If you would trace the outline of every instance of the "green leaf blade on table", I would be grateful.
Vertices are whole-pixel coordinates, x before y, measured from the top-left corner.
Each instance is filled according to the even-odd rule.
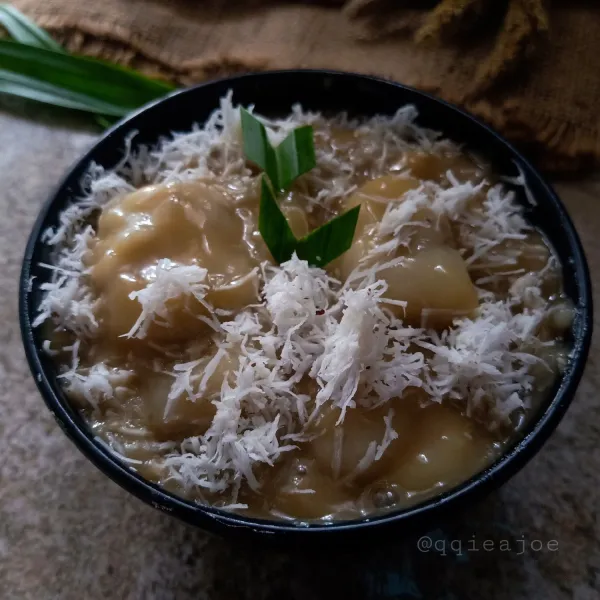
[[[259,166],[266,174],[275,189],[279,190],[277,159],[275,152],[269,141],[265,126],[249,112],[245,108],[240,108],[241,122],[243,135],[244,153],[247,159]]]
[[[110,116],[119,117],[124,116],[128,111],[119,106],[103,102],[82,94],[75,93],[43,82],[0,69],[0,93],[22,97],[53,105],[89,112],[95,112]]]
[[[359,205],[340,215],[339,215],[313,231],[298,241],[296,248],[298,258],[305,260],[314,266],[323,267],[337,258],[351,247],[353,240],[360,209]]]
[[[0,23],[14,40],[21,43],[58,52],[63,52],[62,48],[51,36],[23,14],[15,8],[9,4],[0,4]]]
[[[259,216],[259,230],[264,241],[276,262],[280,264],[290,259],[297,245],[297,241],[285,216],[278,205],[274,194],[267,181],[265,174],[261,178],[261,194]]]
[[[303,174],[313,169],[316,165],[316,161],[313,138],[313,127],[308,125],[294,129],[275,149],[277,163],[279,190],[287,190],[295,180]]]
[[[67,108],[89,112],[96,112],[104,115],[118,117],[124,116],[128,111],[119,106],[103,102],[82,94],[75,93],[53,85],[0,69],[0,93],[7,94]]]
[[[0,66],[4,71],[27,77],[40,83],[50,85],[103,102],[107,105],[119,106],[123,115],[150,101],[160,97],[175,88],[169,84],[153,80],[127,69],[90,58],[75,56],[0,39]],[[90,104],[89,112],[101,112]],[[107,114],[117,114],[113,111]]]

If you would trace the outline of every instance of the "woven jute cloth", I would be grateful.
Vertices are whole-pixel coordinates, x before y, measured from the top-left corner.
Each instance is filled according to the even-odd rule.
[[[387,77],[434,93],[473,112],[518,144],[541,167],[554,173],[587,170],[600,164],[600,124],[597,105],[600,95],[600,2],[555,1],[548,7],[543,0],[446,0],[437,4],[429,0],[324,0],[320,2],[281,2],[265,0],[103,0],[95,2],[76,0],[14,0],[14,4],[50,31],[72,51],[116,61],[184,85],[234,73],[277,68],[333,68]]]

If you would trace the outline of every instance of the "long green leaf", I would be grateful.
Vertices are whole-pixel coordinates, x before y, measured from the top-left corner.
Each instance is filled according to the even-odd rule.
[[[281,263],[287,261],[292,255],[296,247],[297,241],[291,229],[285,216],[282,212],[278,205],[275,197],[264,174],[261,179],[261,195],[259,217],[259,229],[264,240],[272,255],[276,262]]]
[[[267,175],[276,191],[286,190],[299,176],[315,167],[316,163],[313,140],[313,131],[311,126],[304,126],[293,130],[275,149],[270,143],[265,126],[255,117],[245,109],[241,107],[241,119],[245,154],[248,159],[258,165]]]
[[[313,130],[311,126],[298,127],[290,133],[279,146],[273,148],[269,140],[265,126],[245,109],[241,108],[241,116],[244,150],[246,157],[265,171],[261,181],[261,195],[259,219],[259,230],[274,259],[279,263],[286,262],[295,251],[299,257],[315,266],[324,266],[348,250],[352,243],[359,213],[360,205],[324,224],[300,240],[296,239],[284,215],[278,205],[276,197],[269,185],[267,177],[275,191],[284,191],[301,175],[315,167],[316,163],[313,139]]]
[[[311,232],[306,236],[298,241],[295,249],[298,257],[317,267],[322,267],[331,262],[345,252],[351,247],[359,214],[360,204],[346,212],[334,218]]]
[[[17,96],[61,107],[119,117],[124,116],[129,111],[123,107],[100,101],[87,95],[69,91],[62,88],[21,75],[0,69],[0,93]]]
[[[279,190],[278,172],[277,165],[277,158],[268,138],[266,129],[263,124],[259,121],[245,109],[240,108],[243,137],[244,152],[247,159],[254,163],[262,169],[270,180],[275,189]]]
[[[110,127],[116,122],[119,120],[115,118],[108,118],[105,116],[99,115],[95,115],[95,121],[102,129],[106,129]]]
[[[4,71],[11,72],[48,85],[91,98],[111,106],[120,108],[119,114],[124,114],[150,101],[162,96],[173,89],[171,85],[144,77],[134,71],[89,58],[73,56],[14,42],[0,40],[0,65]],[[96,106],[90,103],[88,110],[92,112],[100,112]],[[108,114],[117,114],[113,109]]]
[[[72,109],[89,111],[89,106],[93,100],[87,96],[78,95],[36,80],[32,80],[14,73],[4,72],[0,80],[0,93],[8,94],[26,98],[49,104],[61,106]],[[58,52],[65,52],[62,47],[43,30],[14,7],[8,4],[1,4],[0,9],[0,23],[7,31],[14,41]],[[105,115],[95,114],[94,119],[99,126],[104,129],[111,126],[118,117],[113,114],[107,116],[105,107]],[[123,112],[119,109],[118,116],[122,116]]]
[[[0,23],[14,40],[18,42],[58,52],[63,52],[62,47],[50,36],[22,13],[9,4],[0,4]]]
[[[316,162],[313,139],[313,128],[310,126],[303,126],[292,131],[275,149],[278,177],[279,189],[284,190],[288,189],[295,179],[314,168],[316,166]]]
[[[74,94],[37,81],[28,79],[13,73],[4,72],[4,77],[0,79],[0,93],[18,96],[49,104],[61,106],[72,109],[89,111],[90,98],[76,98]],[[63,48],[44,31],[14,7],[8,4],[1,4],[0,9],[0,25],[5,28],[14,41],[58,52],[64,52]],[[96,114],[93,118],[102,129],[109,127],[112,123],[105,116]],[[110,116],[115,119],[114,115]]]

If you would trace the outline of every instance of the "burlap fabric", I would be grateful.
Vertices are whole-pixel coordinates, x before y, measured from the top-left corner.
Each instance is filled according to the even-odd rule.
[[[586,169],[600,163],[600,127],[596,104],[600,97],[600,6],[597,2],[556,1],[545,10],[541,0],[446,0],[437,5],[429,0],[325,0],[321,2],[281,2],[265,0],[104,0],[93,3],[76,0],[14,0],[14,4],[44,26],[73,51],[117,61],[184,85],[233,73],[269,68],[326,67],[385,76],[435,93],[474,112],[517,143],[545,169],[556,172]]]

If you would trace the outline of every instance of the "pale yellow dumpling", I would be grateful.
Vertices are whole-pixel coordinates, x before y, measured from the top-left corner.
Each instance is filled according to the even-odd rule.
[[[446,177],[448,170],[460,181],[471,181],[479,177],[483,170],[469,157],[465,155],[453,152],[445,153],[435,153],[420,151],[406,153],[405,166],[409,171],[411,176],[421,180],[430,180],[436,182],[442,182]]]
[[[434,218],[428,209],[422,208],[415,213],[413,219],[430,225],[416,228],[408,246],[401,246],[391,255],[386,255],[385,260],[402,257],[398,264],[378,272],[378,278],[385,279],[389,287],[384,297],[407,303],[406,308],[394,306],[393,310],[408,323],[414,326],[424,326],[438,328],[449,326],[454,318],[469,315],[478,305],[477,292],[468,273],[466,264],[460,254],[450,246],[449,232],[444,230],[445,220]],[[353,245],[334,266],[340,273],[341,279],[346,279],[355,268],[361,264],[367,268],[371,262],[363,260],[377,243],[377,224],[383,216],[387,203],[391,201],[401,203],[404,193],[419,186],[417,180],[386,176],[365,183],[348,201],[349,205],[361,204],[361,219]]]
[[[152,431],[158,440],[168,440],[174,437],[184,437],[203,434],[210,425],[215,413],[215,406],[205,397],[192,401],[186,392],[181,394],[172,402],[167,414],[164,413],[167,406],[167,398],[173,383],[173,378],[166,374],[151,373],[147,376],[140,388],[140,395],[143,399],[148,428]]]
[[[357,231],[360,232],[363,226],[369,223],[379,222],[384,215],[387,205],[392,201],[399,201],[407,191],[419,188],[420,182],[412,178],[400,177],[392,175],[388,175],[368,181],[347,199],[347,208],[351,208],[360,204],[361,208],[357,227]]]
[[[403,489],[411,491],[425,491],[437,487],[455,484],[480,470],[488,463],[492,440],[471,420],[463,416],[457,411],[450,407],[435,404],[422,409],[418,424],[411,437],[411,443],[404,453],[399,467],[387,476],[388,481],[400,485]]]
[[[464,261],[457,251],[446,246],[432,246],[405,258],[399,265],[380,271],[379,276],[387,281],[389,287],[385,297],[406,302],[406,308],[398,307],[393,309],[411,325],[438,328],[449,326],[455,318],[469,315],[478,307],[477,292],[470,278]]]
[[[347,410],[343,422],[336,426],[340,413],[339,409],[328,410],[314,429],[323,434],[306,444],[307,451],[314,457],[319,470],[335,479],[372,480],[390,467],[394,454],[401,445],[406,436],[406,430],[409,420],[396,417],[392,419],[392,425],[399,437],[393,441],[380,459],[372,463],[363,471],[358,470],[359,463],[366,455],[370,445],[374,442],[381,443],[386,429],[384,418],[388,413],[389,406],[368,411],[359,407]]]
[[[249,245],[244,238],[244,222],[237,213],[232,199],[222,190],[203,182],[189,182],[145,187],[131,194],[117,198],[105,207],[98,220],[97,241],[90,264],[92,284],[103,301],[98,311],[105,327],[116,337],[127,333],[140,315],[141,309],[138,301],[129,299],[130,294],[147,286],[154,279],[158,262],[167,258],[175,265],[194,265],[207,269],[208,273],[205,283],[210,287],[205,299],[217,308],[239,309],[258,300],[258,280],[251,274],[264,254],[264,249]],[[169,327],[150,326],[147,338],[163,341],[187,339],[204,330],[207,325],[195,317],[206,313],[204,307],[192,297],[183,295],[168,301]]]
[[[413,179],[388,175],[368,181],[343,202],[342,209],[345,211],[360,205],[361,207],[352,246],[328,267],[331,272],[338,273],[343,280],[359,265],[360,261],[366,257],[376,244],[377,227],[389,203],[393,201],[399,201],[406,192],[419,186],[419,182]]]
[[[141,379],[139,390],[139,396],[144,405],[144,411],[147,421],[147,425],[159,440],[167,440],[176,437],[185,437],[203,434],[209,427],[215,414],[216,410],[212,400],[218,397],[223,381],[228,371],[235,368],[234,359],[227,354],[220,362],[215,370],[205,383],[202,393],[200,398],[191,399],[186,391],[179,393],[173,400],[169,401],[168,397],[174,383],[177,372],[170,374],[148,371]],[[200,377],[208,360],[206,360],[192,370],[192,376]]]

